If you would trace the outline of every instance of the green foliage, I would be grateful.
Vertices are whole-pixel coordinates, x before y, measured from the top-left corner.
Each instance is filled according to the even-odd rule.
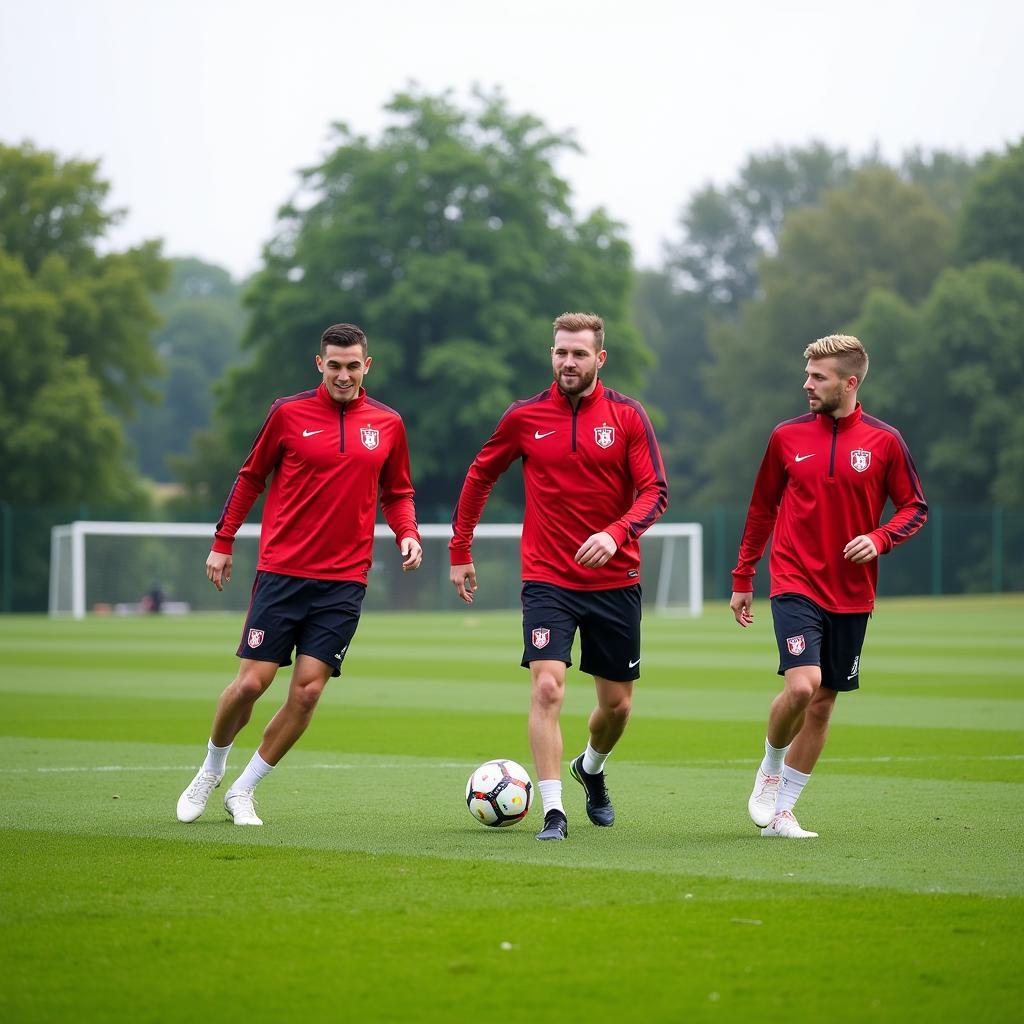
[[[163,377],[153,385],[159,402],[140,405],[136,421],[127,426],[128,437],[137,450],[139,468],[145,475],[161,482],[172,479],[171,465],[191,450],[193,432],[210,427],[216,385],[228,368],[240,362],[240,344],[245,322],[241,301],[241,289],[224,269],[193,259],[171,260],[170,288],[155,302],[164,322],[153,336],[153,345],[162,365]]]
[[[0,499],[18,503],[106,501],[127,495],[132,485],[122,459],[122,433],[117,419],[105,410],[99,383],[90,375],[86,358],[69,354],[69,345],[60,330],[61,306],[59,298],[36,283],[19,261],[0,250],[0,363],[5,367],[0,382]]]
[[[763,297],[746,305],[736,323],[719,322],[712,330],[713,363],[706,375],[709,391],[720,402],[724,415],[719,432],[706,449],[704,497],[716,500],[737,500],[747,497],[771,427],[780,421],[806,410],[801,394],[803,348],[816,338],[845,329],[857,316],[867,295],[875,288],[887,288],[911,303],[922,300],[948,261],[952,243],[953,226],[923,188],[903,182],[895,172],[882,168],[867,168],[857,172],[847,186],[825,194],[820,206],[797,209],[784,222],[777,255],[762,261]],[[870,383],[864,397],[870,407]]]
[[[535,116],[514,114],[499,94],[477,94],[470,109],[460,109],[449,97],[408,92],[396,96],[388,106],[391,122],[377,142],[354,134],[344,125],[335,125],[334,147],[319,165],[303,173],[301,193],[281,211],[279,228],[246,300],[253,315],[245,341],[253,362],[229,375],[221,408],[222,443],[206,443],[206,456],[187,469],[190,484],[217,502],[229,484],[221,467],[240,462],[273,398],[316,385],[313,359],[322,330],[331,322],[352,321],[366,328],[375,362],[366,382],[371,395],[400,410],[409,430],[421,519],[448,518],[466,467],[500,414],[513,400],[540,391],[550,380],[549,352],[552,317],[567,309],[595,309],[606,318],[609,358],[606,379],[612,386],[636,391],[649,358],[629,320],[630,253],[619,226],[599,210],[579,220],[570,208],[568,187],[553,167],[559,154],[575,148],[571,140],[554,135]]]
[[[913,451],[932,501],[988,501],[1017,506],[1024,504],[1024,423],[1019,412],[1024,405],[1024,272],[1004,263],[988,262],[961,269],[946,269],[925,301],[916,309],[887,292],[872,294],[854,328],[872,354],[873,366],[880,369],[876,391],[878,415],[896,418]]]
[[[1024,269],[1024,141],[1008,149],[1002,157],[990,160],[975,182],[966,202],[960,227],[957,250],[958,259],[964,263],[987,259],[1002,260]]]

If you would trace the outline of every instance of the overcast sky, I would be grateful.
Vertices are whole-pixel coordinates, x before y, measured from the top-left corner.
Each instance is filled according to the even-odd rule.
[[[63,155],[99,160],[115,204],[130,211],[112,239],[118,247],[160,236],[169,255],[196,255],[243,275],[255,268],[279,207],[294,190],[296,169],[316,163],[327,149],[329,124],[337,119],[374,138],[385,122],[381,106],[412,79],[431,92],[451,87],[464,102],[473,84],[502,87],[514,111],[537,114],[554,130],[572,130],[585,152],[564,159],[559,170],[571,183],[578,212],[602,205],[625,224],[641,265],[655,265],[687,198],[706,182],[727,183],[751,152],[818,139],[862,153],[876,144],[889,159],[916,145],[975,154],[1019,140],[1024,134],[1024,4],[1021,0],[812,2],[728,0],[696,3],[661,0],[518,0],[514,3],[392,0],[0,0],[0,143],[29,141]]]

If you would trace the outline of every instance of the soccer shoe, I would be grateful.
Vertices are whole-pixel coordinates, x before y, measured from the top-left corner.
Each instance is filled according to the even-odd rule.
[[[536,838],[542,841],[557,840],[565,840],[568,835],[567,819],[564,813],[556,809],[552,809],[545,816],[543,829],[537,834]]]
[[[230,791],[226,794],[224,802],[225,808],[235,825],[259,826],[264,823],[256,814],[254,799],[254,791],[250,789],[242,789],[240,790]]]
[[[770,825],[775,815],[775,805],[781,782],[781,775],[767,775],[759,766],[755,779],[755,783],[750,797],[748,801],[748,812],[753,822],[759,827],[764,828]]]
[[[768,826],[763,828],[761,833],[763,837],[779,837],[793,839],[817,838],[819,833],[803,830],[790,810],[783,810],[774,816]]]
[[[198,819],[204,811],[210,795],[221,783],[223,776],[213,773],[200,770],[186,789],[180,796],[177,803],[176,814],[179,821],[186,823],[192,822]]]
[[[593,824],[603,827],[609,827],[614,824],[615,813],[606,786],[604,773],[589,774],[583,770],[584,755],[580,754],[570,765],[570,772],[573,778],[583,786],[586,794],[586,813]]]

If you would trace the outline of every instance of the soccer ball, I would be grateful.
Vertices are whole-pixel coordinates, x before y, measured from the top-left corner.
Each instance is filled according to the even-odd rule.
[[[505,827],[516,823],[526,816],[531,806],[533,787],[527,771],[517,762],[506,759],[496,759],[483,764],[474,771],[467,782],[466,793],[467,806],[472,816],[483,825],[494,827]]]

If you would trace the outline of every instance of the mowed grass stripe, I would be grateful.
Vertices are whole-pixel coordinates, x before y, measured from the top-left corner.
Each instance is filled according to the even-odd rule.
[[[576,842],[553,847],[535,842],[531,826],[489,831],[471,820],[462,798],[470,766],[410,759],[406,770],[380,767],[381,758],[345,759],[345,769],[311,771],[311,754],[295,754],[296,767],[273,774],[260,789],[266,828],[240,831],[226,820],[217,794],[207,815],[192,826],[174,821],[173,802],[193,772],[184,768],[177,779],[167,772],[42,773],[0,777],[6,796],[0,815],[0,827],[129,838],[155,837],[170,842],[228,841],[344,851],[528,863],[550,863],[589,868],[779,880],[814,877],[827,865],[822,882],[930,892],[969,892],[1020,895],[1023,890],[1014,855],[1023,821],[1020,785],[904,779],[878,780],[830,769],[826,785],[806,798],[804,810],[828,841],[796,844],[763,841],[744,816],[749,768],[686,768],[635,764],[619,766],[614,782],[621,815],[613,830],[595,829],[583,817],[580,793],[566,792]],[[52,766],[59,758],[51,746],[20,756],[21,766]],[[417,779],[414,791],[427,795],[420,803],[408,802],[404,779]],[[153,749],[152,764],[167,765],[168,749]],[[175,759],[188,764],[188,751],[174,747]],[[95,756],[110,754],[97,744]]]

